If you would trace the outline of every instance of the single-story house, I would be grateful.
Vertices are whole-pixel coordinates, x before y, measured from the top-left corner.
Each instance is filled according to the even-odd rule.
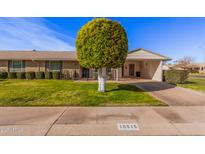
[[[169,64],[164,64],[162,67],[162,69],[163,71],[172,70],[173,68],[172,69],[173,65]]]
[[[205,73],[205,63],[192,63],[187,65],[186,65],[185,69],[187,69],[191,71],[191,72],[204,73]]]
[[[81,67],[77,60],[76,52],[66,52],[42,51],[38,51],[32,50],[34,51],[0,51],[0,71],[17,72],[25,72],[32,71],[36,72],[41,71],[59,71],[64,72],[68,72],[72,75],[77,73],[80,78],[92,78],[96,75],[96,70],[91,68],[85,68]],[[150,79],[158,81],[162,81],[162,67],[163,61],[171,60],[170,58],[141,48],[129,52],[126,59],[125,63],[122,67],[117,69],[110,68],[106,68],[108,76],[112,79],[129,78],[141,78]]]

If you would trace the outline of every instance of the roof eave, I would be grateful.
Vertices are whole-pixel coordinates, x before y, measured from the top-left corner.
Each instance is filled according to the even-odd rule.
[[[132,51],[128,52],[128,54],[142,50],[146,51],[153,54],[157,55],[164,58],[164,59],[168,61],[168,60],[172,60],[172,59],[168,57],[157,53],[152,51],[141,48],[137,48],[139,49],[130,50]]]
[[[164,59],[156,58],[157,59],[151,58],[126,58],[126,60],[157,60],[168,61],[173,59],[167,58],[162,58]]]
[[[29,60],[34,61],[77,61],[77,59],[67,59],[69,58],[63,59],[25,59],[17,58],[14,58],[10,59],[0,59],[1,60],[24,60],[27,61],[25,60],[31,61]]]

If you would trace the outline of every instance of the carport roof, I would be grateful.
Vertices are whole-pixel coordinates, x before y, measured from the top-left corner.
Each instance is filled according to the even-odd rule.
[[[171,60],[171,58],[167,57],[151,51],[143,49],[144,48],[138,48],[140,49],[136,49],[129,52],[126,59],[129,60],[162,60],[166,61],[167,60]]]

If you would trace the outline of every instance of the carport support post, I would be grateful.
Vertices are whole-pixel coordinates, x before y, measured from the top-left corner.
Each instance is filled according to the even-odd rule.
[[[160,74],[160,81],[163,81],[163,66],[162,68],[163,61],[161,59],[159,66],[160,64],[160,71],[161,69]]]
[[[158,81],[162,81],[162,74],[163,76],[162,69],[162,64],[163,62],[164,61],[160,60],[156,70],[152,78],[152,80]]]

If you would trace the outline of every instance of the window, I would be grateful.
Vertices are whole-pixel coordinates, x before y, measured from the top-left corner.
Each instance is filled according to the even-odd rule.
[[[50,71],[61,71],[62,65],[63,64],[59,61],[50,61],[49,68]]]
[[[109,73],[111,72],[111,68],[106,68],[106,72]]]
[[[10,67],[11,72],[20,72],[24,71],[24,65],[23,61],[19,60],[13,60],[12,62],[11,60]]]

